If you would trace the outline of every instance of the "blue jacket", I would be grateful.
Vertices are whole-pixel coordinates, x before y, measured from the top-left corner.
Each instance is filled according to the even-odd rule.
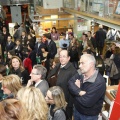
[[[73,96],[74,100],[74,105],[78,112],[84,115],[93,116],[98,115],[101,111],[104,99],[106,88],[106,84],[104,79],[100,73],[97,73],[96,76],[95,80],[94,77],[91,82],[89,81],[87,81],[83,83],[83,76],[78,74],[78,73],[75,75],[69,80],[68,85],[69,89]],[[79,88],[75,85],[75,81],[78,79],[79,79],[81,84],[81,87]],[[79,93],[81,90],[84,91],[86,91],[86,94],[82,96],[79,95]]]

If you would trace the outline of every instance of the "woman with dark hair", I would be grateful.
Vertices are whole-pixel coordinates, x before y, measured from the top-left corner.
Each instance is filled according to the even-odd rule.
[[[49,52],[46,51],[45,47],[43,47],[41,48],[42,54],[41,61],[43,66],[46,67],[47,71],[49,71],[50,67],[50,56]]]
[[[28,45],[29,54],[28,52],[28,58],[30,58],[32,62],[32,66],[35,66],[33,65],[37,64],[36,57],[36,53],[34,49],[34,45],[30,43]]]
[[[59,40],[59,35],[56,29],[56,27],[52,27],[51,38],[51,39],[55,41],[55,40]]]
[[[30,78],[30,77],[27,70],[25,70],[25,67],[24,69],[23,64],[20,58],[16,56],[13,56],[11,60],[10,61],[10,74],[15,74],[19,76],[22,80],[22,84],[27,84],[27,83]]]

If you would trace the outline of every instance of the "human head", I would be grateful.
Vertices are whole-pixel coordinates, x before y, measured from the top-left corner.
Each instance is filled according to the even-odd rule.
[[[17,75],[11,74],[12,75],[5,76],[2,81],[2,89],[4,93],[5,94],[10,95],[12,92],[13,96],[17,96],[16,95],[18,91],[22,86],[21,84],[21,80]]]
[[[30,34],[27,35],[28,39],[28,40],[32,39],[32,35]]]
[[[83,54],[80,59],[80,66],[79,66],[82,74],[87,74],[91,73],[91,71],[95,70],[95,67],[96,61],[93,55],[89,54]]]
[[[103,25],[99,25],[99,28],[103,28]]]
[[[7,38],[7,41],[10,42],[12,41],[12,36],[9,35]]]
[[[28,120],[27,117],[27,113],[25,108],[22,103],[18,100],[14,99],[6,99],[0,102],[0,120]]]
[[[40,35],[37,39],[37,42],[40,43],[42,42],[42,37]]]
[[[91,37],[91,31],[88,31],[87,33],[88,37]]]
[[[20,45],[20,40],[18,38],[16,41],[16,45]]]
[[[45,47],[41,47],[41,51],[44,53],[46,50],[46,48]]]
[[[44,38],[45,36],[47,40],[51,40],[51,34],[49,33],[43,34]]]
[[[26,88],[22,88],[18,91],[17,96],[17,98],[24,104],[26,109],[27,109],[28,115],[29,120],[47,120],[48,107],[47,106],[45,99],[43,95],[39,89],[34,87],[24,87]]]
[[[62,50],[61,49],[59,58],[61,65],[65,65],[69,62],[70,58],[69,54],[67,50]]]
[[[57,33],[56,27],[52,27],[52,31],[53,33]]]
[[[22,36],[25,36],[26,34],[26,32],[24,31],[22,31]]]
[[[11,59],[13,55],[14,57],[15,55],[15,51],[13,50],[9,50],[8,53],[8,58]]]
[[[49,90],[48,90],[45,98],[47,103],[51,104],[55,104],[55,106],[54,110],[60,109],[61,108],[65,108],[67,104],[66,103],[64,93],[62,89],[58,86],[54,86],[54,87],[49,88]]]
[[[6,32],[7,31],[6,27],[3,27],[3,32]]]
[[[69,33],[68,36],[70,40],[72,40],[74,36],[73,37],[73,33]]]
[[[24,71],[24,69],[21,59],[17,56],[12,56],[11,60],[10,61],[10,69],[15,69],[16,71],[19,67],[21,71]]]
[[[0,82],[2,80],[3,76],[6,76],[6,67],[4,65],[0,65]]]
[[[42,80],[45,79],[47,70],[44,66],[37,64],[39,65],[34,65],[30,75],[31,76],[31,80],[37,82],[42,79]]]
[[[87,34],[83,33],[82,37],[83,41],[88,39],[86,38],[88,37]]]

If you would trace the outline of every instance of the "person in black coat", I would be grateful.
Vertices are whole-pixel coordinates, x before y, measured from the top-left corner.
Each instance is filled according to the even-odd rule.
[[[47,49],[50,55],[50,58],[53,59],[54,59],[54,58],[57,53],[57,49],[56,44],[51,38],[51,34],[49,33],[45,34],[42,36],[46,37],[47,43]]]
[[[97,49],[99,54],[102,55],[104,45],[106,37],[106,33],[103,29],[103,26],[101,25],[99,25],[99,29],[96,33],[96,37]]]
[[[30,78],[30,77],[27,70],[25,70],[25,68],[23,66],[22,62],[20,58],[16,56],[13,56],[11,60],[10,61],[10,74],[15,74],[19,76],[21,78],[23,86],[24,85],[26,85],[28,81]]]
[[[68,82],[71,78],[73,76],[77,73],[77,71],[74,67],[72,63],[69,62],[70,58],[69,54],[67,50],[62,50],[60,53],[59,59],[60,57],[60,63],[59,63],[52,69],[48,75],[47,79],[48,79],[55,75],[57,70],[58,71],[59,71],[57,75],[57,79],[56,86],[60,86],[62,88],[65,95],[66,102],[68,103],[66,108],[66,112],[70,120],[72,120],[73,108],[73,102],[72,97],[68,89]]]
[[[23,46],[21,44],[19,39],[17,39],[16,42],[16,47],[15,45],[14,49],[16,56],[18,56],[22,61],[23,59],[23,53],[22,55]]]
[[[8,36],[6,46],[6,52],[8,52],[8,51],[13,49],[15,46],[15,44],[12,40],[12,36]]]
[[[43,43],[42,42],[42,37],[38,37],[40,38],[37,38],[37,43],[36,43],[34,48],[37,56],[38,56],[42,57],[42,53],[41,48],[46,48],[45,44]]]
[[[28,49],[30,52],[28,54],[29,59],[30,58],[32,62],[32,66],[36,65],[37,64],[36,57],[36,53],[34,49],[34,45],[30,43],[28,45]]]

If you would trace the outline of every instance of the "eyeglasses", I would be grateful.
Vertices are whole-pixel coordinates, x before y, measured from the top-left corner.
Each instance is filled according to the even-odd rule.
[[[33,73],[31,72],[30,74],[34,75],[38,75],[39,74]]]
[[[68,56],[59,56],[59,58],[68,58]]]

